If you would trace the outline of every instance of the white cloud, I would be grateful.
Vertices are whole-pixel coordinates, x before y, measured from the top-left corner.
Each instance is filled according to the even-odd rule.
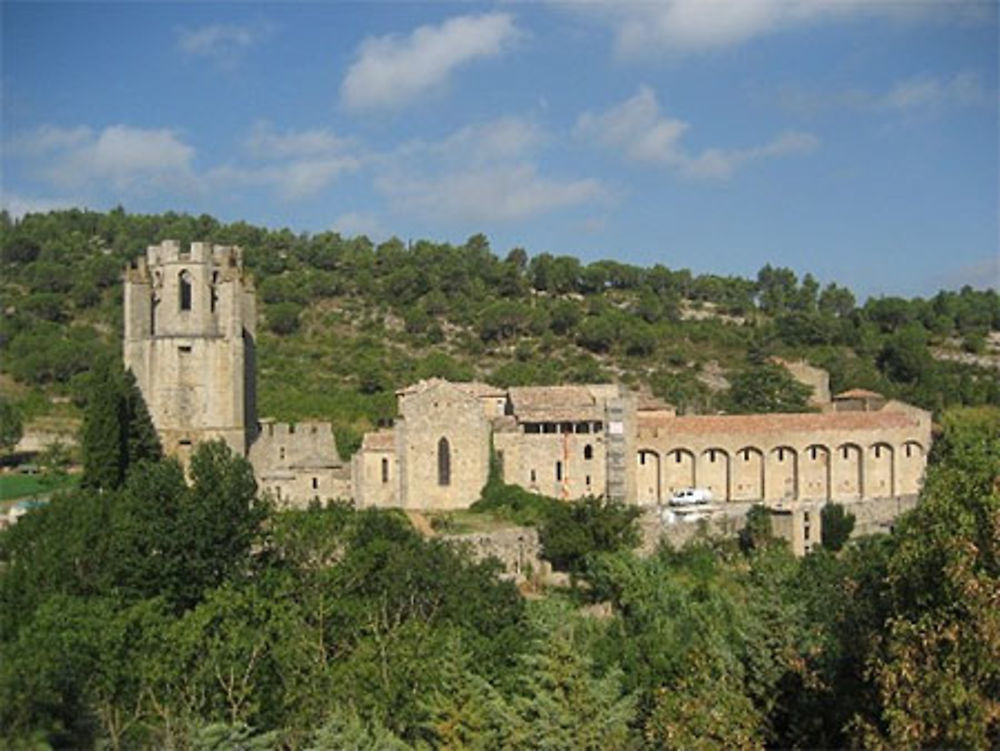
[[[236,66],[248,50],[268,37],[272,29],[268,23],[254,23],[250,24],[212,24],[196,28],[182,28],[177,30],[177,45],[181,52],[190,57],[207,59],[224,68],[231,68]]]
[[[494,120],[466,126],[439,140],[434,141],[414,140],[403,144],[400,148],[384,157],[389,160],[427,158],[460,165],[479,164],[499,160],[510,160],[524,157],[532,152],[544,142],[546,137],[541,127],[531,120],[514,116],[505,116]]]
[[[373,160],[377,171],[375,186],[396,211],[425,218],[454,220],[464,222],[511,221],[604,199],[607,192],[597,179],[561,179],[542,175],[534,159],[535,152],[548,138],[543,129],[533,121],[522,117],[506,116],[487,122],[466,126],[435,141],[412,141]]]
[[[117,192],[167,190],[194,193],[210,190],[223,191],[249,187],[270,187],[282,200],[295,200],[315,195],[344,173],[357,171],[362,160],[349,152],[350,142],[325,129],[280,132],[266,124],[257,124],[242,144],[257,163],[249,165],[237,163],[223,164],[204,171],[195,171],[193,164],[196,150],[171,129],[145,129],[124,125],[109,126],[98,132],[84,126],[67,129],[44,126],[34,131],[14,136],[4,147],[10,152],[27,159],[35,174],[57,188],[96,192],[110,188]]]
[[[219,189],[230,189],[248,187],[272,187],[280,199],[290,201],[310,197],[323,190],[341,175],[358,170],[359,160],[349,156],[339,156],[305,160],[295,160],[262,166],[248,167],[225,165],[211,170],[206,176],[209,183]]]
[[[594,140],[605,146],[621,148],[630,160],[649,163],[676,164],[680,158],[679,140],[689,126],[684,121],[663,117],[654,92],[647,86],[640,86],[636,95],[622,103],[600,114],[585,113],[578,118],[576,129],[577,134],[585,138]]]
[[[355,109],[396,107],[407,103],[444,83],[455,68],[477,59],[498,56],[520,35],[509,13],[490,13],[476,16],[469,15],[451,18],[438,26],[420,26],[407,36],[391,35],[367,38],[360,45],[357,59],[350,67],[341,85],[341,97],[346,106]]]
[[[13,155],[35,160],[37,171],[44,179],[62,188],[74,188],[102,183],[109,184],[118,189],[164,183],[178,184],[189,180],[195,150],[170,129],[146,129],[123,125],[114,125],[97,132],[85,126],[63,129],[45,125],[31,132],[15,135],[11,140],[9,148]]]
[[[724,179],[730,177],[737,169],[751,161],[810,152],[820,144],[815,135],[799,132],[787,132],[760,146],[741,149],[709,148],[694,156],[683,149],[682,138],[690,127],[687,122],[667,116],[662,112],[654,92],[647,86],[641,86],[635,96],[601,113],[584,113],[578,119],[575,130],[576,136],[621,151],[629,161],[671,168],[688,177],[706,179]]]
[[[330,228],[345,237],[351,237],[363,235],[376,242],[389,236],[386,232],[375,215],[367,212],[347,212],[336,219]]]
[[[301,158],[320,156],[328,156],[346,149],[351,144],[348,139],[340,138],[328,129],[320,128],[297,131],[276,132],[270,123],[258,122],[252,129],[250,134],[243,141],[244,148],[253,158],[262,159]]]
[[[377,188],[392,200],[397,209],[410,214],[470,222],[523,220],[528,217],[601,199],[606,192],[596,179],[554,180],[540,176],[533,164],[523,163],[509,166],[496,166],[449,173],[433,178],[380,178],[376,183]]]
[[[829,110],[862,110],[907,113],[964,107],[986,106],[997,106],[997,93],[987,89],[978,73],[969,69],[949,76],[922,74],[898,81],[882,92],[853,88],[836,91],[814,91],[792,88],[781,91],[779,95],[780,104],[796,114],[810,116]]]
[[[990,99],[978,75],[971,71],[963,71],[949,78],[933,76],[918,76],[898,83],[877,101],[879,105],[886,108],[900,110],[911,110],[924,107],[951,106],[965,106],[986,103]]]
[[[212,184],[222,189],[246,187],[271,187],[283,201],[301,199],[317,194],[343,174],[356,171],[361,166],[362,160],[350,152],[352,141],[339,137],[327,128],[278,131],[269,123],[257,122],[242,143],[243,149],[251,157],[262,164],[249,167],[232,165],[225,165],[212,170],[208,176]]]
[[[781,134],[764,145],[745,149],[732,149],[726,150],[715,148],[709,149],[694,157],[682,156],[679,166],[682,173],[689,177],[703,179],[725,179],[731,177],[735,171],[750,162],[763,159],[809,153],[818,147],[819,139],[812,134],[795,131],[790,131]]]
[[[0,197],[0,208],[5,209],[12,218],[19,219],[28,213],[46,213],[51,211],[76,207],[84,207],[83,202],[74,199],[50,198],[31,198],[4,191]]]
[[[32,158],[39,157],[79,145],[91,139],[93,134],[91,129],[85,126],[66,128],[49,125],[43,125],[34,130],[14,135],[4,143],[4,150],[6,155],[16,158]]]
[[[907,19],[926,17],[939,21],[943,18],[977,19],[988,17],[987,4],[971,0],[909,0],[903,3],[873,2],[869,0],[662,0],[646,2],[605,2],[568,4],[572,10],[594,16],[613,26],[617,53],[629,57],[662,54],[686,54],[738,45],[756,37],[820,23],[863,15]]]

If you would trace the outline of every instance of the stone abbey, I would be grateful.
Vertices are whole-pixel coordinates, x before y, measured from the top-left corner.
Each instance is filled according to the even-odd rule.
[[[198,441],[221,439],[252,463],[260,486],[285,504],[303,504],[314,498],[351,498],[358,507],[394,507],[419,510],[461,509],[477,500],[489,473],[491,450],[496,452],[505,482],[566,501],[593,494],[644,506],[664,502],[679,488],[707,488],[717,504],[763,502],[788,505],[914,497],[919,491],[931,438],[930,413],[861,389],[830,396],[825,373],[801,364],[783,363],[795,376],[812,384],[817,412],[795,414],[678,416],[670,406],[617,384],[498,388],[484,383],[453,383],[433,378],[398,391],[398,415],[392,427],[365,434],[361,448],[348,463],[339,454],[329,422],[277,423],[256,418],[254,383],[255,294],[238,248],[193,243],[188,249],[169,241],[152,247],[125,272],[124,360],[135,374],[166,451],[184,460]]]

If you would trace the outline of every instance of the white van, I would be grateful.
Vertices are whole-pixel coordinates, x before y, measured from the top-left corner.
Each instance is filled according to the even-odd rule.
[[[688,488],[677,491],[673,494],[669,500],[669,505],[674,506],[689,506],[707,504],[711,502],[712,498],[712,494],[710,490],[703,488]]]

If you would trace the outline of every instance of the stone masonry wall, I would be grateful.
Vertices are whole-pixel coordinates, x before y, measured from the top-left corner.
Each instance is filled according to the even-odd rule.
[[[402,419],[396,423],[396,453],[399,463],[399,504],[402,508],[447,510],[467,507],[477,500],[488,476],[489,462],[490,426],[478,400],[445,382],[438,382],[401,400]],[[443,464],[447,470],[442,477]]]

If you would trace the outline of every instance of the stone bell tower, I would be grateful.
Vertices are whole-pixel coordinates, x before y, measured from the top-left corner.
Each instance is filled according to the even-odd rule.
[[[254,356],[256,305],[252,284],[243,275],[241,249],[196,242],[185,248],[170,240],[150,248],[125,271],[124,302],[124,364],[134,372],[166,454],[179,457],[185,466],[194,445],[205,440],[222,439],[236,452],[244,456],[256,430]]]

